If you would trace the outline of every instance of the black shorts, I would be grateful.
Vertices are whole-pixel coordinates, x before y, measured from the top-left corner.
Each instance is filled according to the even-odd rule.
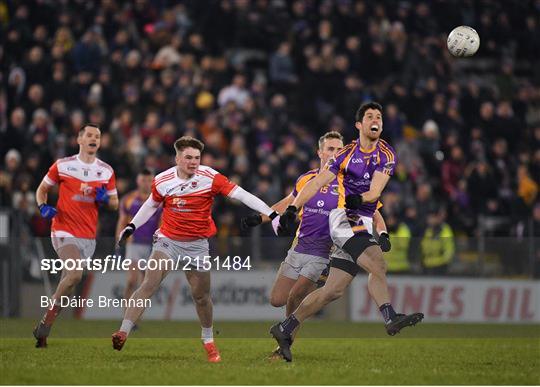
[[[378,245],[373,236],[367,233],[357,233],[345,243],[342,248],[337,247],[331,257],[331,267],[334,267],[344,271],[354,276],[357,274],[360,269],[356,262],[357,258],[370,246]]]

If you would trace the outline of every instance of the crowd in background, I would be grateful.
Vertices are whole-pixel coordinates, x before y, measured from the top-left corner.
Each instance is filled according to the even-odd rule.
[[[399,162],[383,198],[383,215],[391,220],[391,228],[405,223],[414,237],[424,235],[430,213],[440,213],[440,222],[449,225],[455,236],[477,237],[481,235],[521,238],[540,234],[540,206],[538,198],[540,179],[540,1],[450,0],[427,1],[275,0],[169,1],[0,1],[1,70],[0,113],[0,203],[25,212],[34,235],[47,236],[49,224],[38,216],[33,193],[55,159],[79,152],[75,137],[85,121],[102,126],[100,158],[114,167],[120,197],[134,186],[134,177],[143,167],[159,172],[173,165],[173,141],[183,134],[203,139],[206,147],[202,160],[271,205],[290,192],[298,175],[319,165],[316,153],[317,138],[328,130],[339,130],[349,142],[357,137],[353,115],[362,102],[376,100],[385,106],[383,136],[397,151]],[[479,52],[471,59],[453,59],[446,49],[446,34],[457,25],[472,25],[482,38]],[[239,220],[249,210],[220,200],[214,213],[221,235],[240,235]],[[114,212],[102,215],[100,235],[114,235]]]

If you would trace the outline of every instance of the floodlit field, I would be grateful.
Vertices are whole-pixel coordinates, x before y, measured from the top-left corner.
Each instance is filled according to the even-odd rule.
[[[196,323],[147,321],[131,336],[121,352],[113,351],[109,335],[118,327],[118,321],[75,321],[60,318],[53,330],[48,349],[35,349],[31,332],[35,322],[28,320],[0,320],[0,384],[223,384],[430,384],[540,384],[540,325],[424,324],[406,329],[398,336],[392,338],[385,335],[381,324],[364,324],[325,322],[309,322],[293,347],[294,363],[271,362],[266,358],[275,345],[267,333],[270,323],[215,322],[216,339],[223,357],[222,364],[208,364],[198,336],[199,328]]]

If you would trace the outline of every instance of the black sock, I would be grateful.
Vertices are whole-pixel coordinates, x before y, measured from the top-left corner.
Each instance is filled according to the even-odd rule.
[[[280,327],[282,331],[283,332],[289,335],[292,335],[292,333],[300,324],[300,323],[292,313],[290,316],[285,319],[281,324],[280,322]]]
[[[392,320],[393,320],[396,315],[396,313],[390,303],[385,303],[379,307],[379,309],[384,319],[385,323],[387,323]]]

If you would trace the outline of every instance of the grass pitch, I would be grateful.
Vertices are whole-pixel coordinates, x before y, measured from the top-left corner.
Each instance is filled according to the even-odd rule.
[[[215,322],[216,341],[222,353],[223,362],[219,364],[208,364],[198,336],[200,327],[194,322],[144,321],[140,330],[132,334],[121,353],[111,349],[110,334],[118,327],[118,321],[75,321],[60,318],[53,330],[47,349],[35,349],[31,333],[35,320],[0,320],[0,384],[127,384],[131,385],[162,384],[244,385],[307,384],[317,385],[340,384],[382,385],[387,384],[496,384],[540,384],[540,325],[421,324],[416,327],[404,329],[399,336],[387,337],[381,324],[368,324],[325,322],[308,322],[293,347],[294,363],[268,362],[267,357],[275,345],[267,333],[270,323],[250,322]]]

